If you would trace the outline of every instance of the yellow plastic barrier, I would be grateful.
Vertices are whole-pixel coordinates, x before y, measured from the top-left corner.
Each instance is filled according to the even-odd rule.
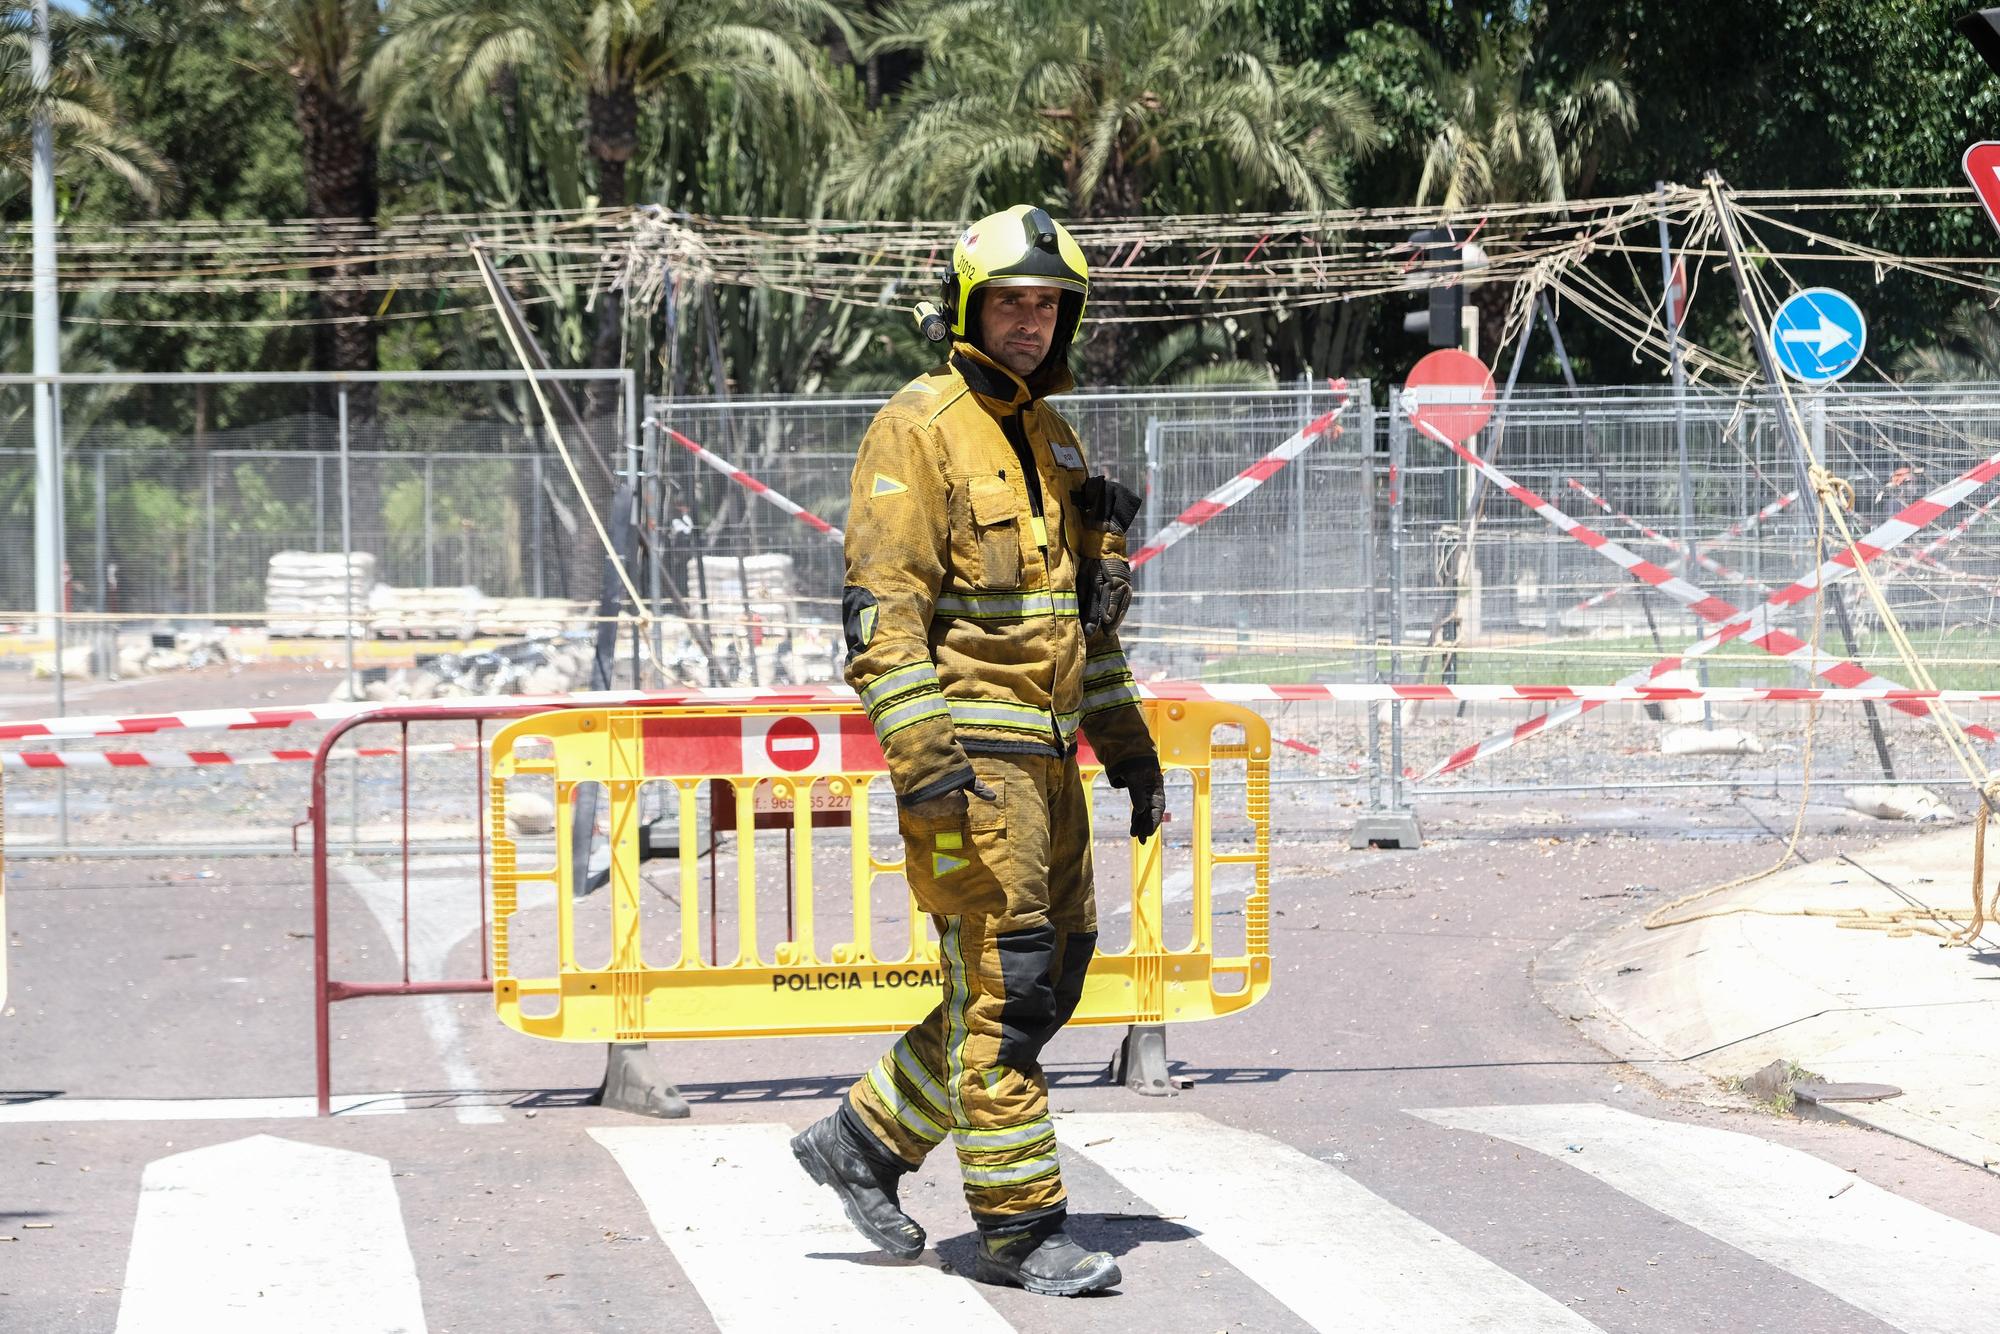
[[[901,845],[894,829],[872,830],[868,791],[889,781],[869,724],[855,705],[827,702],[780,706],[556,711],[513,722],[493,737],[489,810],[492,849],[493,965],[497,1014],[509,1026],[536,1037],[585,1042],[891,1032],[915,1023],[939,1000],[938,950],[928,922],[901,883],[896,913],[909,913],[908,947],[898,958],[878,955],[872,937],[877,880],[902,872],[902,860],[877,860],[870,840]],[[1187,943],[1171,947],[1162,939],[1164,866],[1161,837],[1132,845],[1131,940],[1123,950],[1097,953],[1074,1023],[1146,1025],[1217,1017],[1254,1005],[1269,990],[1269,730],[1246,708],[1211,702],[1148,701],[1145,705],[1173,793],[1176,771],[1192,779],[1191,930]],[[660,783],[678,820],[678,938],[648,949],[641,930],[640,789]],[[710,838],[734,831],[733,959],[703,958],[701,806],[713,783],[734,794]],[[847,807],[852,938],[822,948],[815,913],[815,837]],[[578,783],[602,783],[608,795],[609,900],[576,897],[577,869],[571,864],[573,791]],[[554,867],[528,871],[508,821],[509,784],[542,775],[554,781]],[[557,970],[554,976],[519,977],[513,960],[522,887],[540,881],[554,887]],[[1215,852],[1210,770],[1219,760],[1242,762],[1251,851]],[[1215,958],[1212,889],[1217,866],[1252,867],[1242,956]],[[773,800],[788,811],[789,899],[760,874],[756,829]],[[609,915],[609,966],[586,968],[577,962],[578,911]],[[1085,774],[1094,780],[1100,769],[1086,750]]]

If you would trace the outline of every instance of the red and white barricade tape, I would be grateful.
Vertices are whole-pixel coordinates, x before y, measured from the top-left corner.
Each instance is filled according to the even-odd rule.
[[[1247,496],[1321,438],[1338,439],[1344,429],[1335,422],[1352,398],[1345,379],[1332,381],[1332,388],[1341,396],[1338,403],[1226,483],[1186,509],[1151,538],[1145,546],[1130,556],[1130,563],[1135,570],[1156,557]]]
[[[1418,416],[1412,416],[1413,423],[1427,435],[1446,446],[1495,485],[1562,532],[1607,559],[1632,576],[1670,596],[1704,620],[1723,621],[1738,613],[1730,603],[1709,593],[1685,579],[1641,557],[1628,548],[1569,516],[1532,490],[1520,484],[1468,448],[1449,438]]]
[[[67,738],[146,734],[179,729],[262,730],[318,721],[335,721],[389,706],[372,702],[333,702],[267,709],[207,709],[134,716],[80,715],[34,720],[0,722],[0,741],[34,738]],[[603,691],[561,695],[515,695],[426,701],[422,706],[434,718],[447,719],[456,713],[481,713],[497,707],[545,708],[799,703],[854,697],[845,687],[803,686],[755,688],[691,688],[667,691]]]
[[[1891,517],[1811,572],[1780,589],[1747,616],[1721,599],[1645,563],[1602,537],[1578,538],[1677,600],[1703,619],[1725,622],[1719,629],[1682,652],[1620,679],[1618,686],[1640,684],[1739,637],[1781,659],[1794,660],[1842,688],[1886,690],[1882,698],[1900,711],[1926,717],[1930,710],[1896,683],[1850,661],[1830,656],[1771,624],[1776,615],[1812,597],[1816,591],[1851,575],[1859,562],[1872,561],[1900,545],[2000,473],[2000,454],[1996,454]],[[1528,737],[1570,721],[1602,704],[1586,700],[1556,709],[1455,752],[1416,781],[1425,782],[1519,743]],[[1437,439],[1560,529],[1574,536],[1589,531],[1458,444],[1433,433]],[[1983,741],[2000,741],[2000,733],[1974,724],[1965,733]],[[1637,570],[1606,549],[1613,548],[1651,573]]]
[[[1712,544],[1730,540],[1744,534],[1780,513],[1798,499],[1800,493],[1792,490],[1745,519],[1739,520],[1721,533],[1708,540]]]
[[[1916,690],[1882,683],[1835,688],[1662,686],[1639,677],[1608,685],[1319,683],[1283,684],[1156,682],[1138,687],[1143,697],[1167,701],[1215,701],[1249,705],[1314,702],[1364,704],[1401,700],[1488,703],[1556,703],[1594,708],[1609,704],[1707,700],[1718,704],[1798,704],[1880,702],[1920,709],[1928,703],[2000,705],[2000,690]],[[729,747],[749,747],[709,757],[702,762],[745,766],[730,772],[779,774],[797,771],[821,752],[872,745],[872,733],[860,715],[774,715],[724,720],[715,733]],[[317,751],[301,748],[260,752],[0,751],[0,765],[10,769],[97,768],[180,768],[312,761]],[[662,693],[598,692],[568,697],[502,697],[450,701],[456,707],[473,710],[499,703],[562,706],[722,705],[820,702],[854,699],[846,689],[756,691],[717,689]],[[342,749],[332,753],[335,758],[396,756],[472,750],[474,744],[462,742]],[[1323,754],[1319,747],[1289,738],[1273,738],[1282,746],[1311,755]],[[684,728],[675,731],[676,746],[698,745],[700,737]],[[202,727],[201,714],[190,713],[188,727]]]
[[[1568,478],[1567,485],[1578,492],[1606,514],[1685,558],[1688,548],[1681,541],[1656,530],[1630,515],[1617,510],[1610,502],[1577,479]],[[1716,576],[1735,582],[1749,582],[1749,577],[1722,564],[1699,550],[1698,545],[1693,553],[1696,563]]]
[[[1695,544],[1699,559],[1701,546],[1718,544],[1742,535],[1782,511],[1797,500],[1798,493],[1794,491],[1786,494],[1744,519],[1740,519],[1722,532]],[[1584,611],[1604,604],[1631,591],[1631,585],[1622,584],[1584,599],[1569,610],[1573,612]],[[1609,506],[1571,478],[1570,484],[1581,490],[1609,513]],[[1736,576],[1738,581],[1753,583],[1760,591],[1768,591],[1768,586],[1744,576]],[[1621,515],[1614,515],[1636,525],[1637,521]],[[1679,548],[1678,544],[1662,535],[1661,539]]]
[[[42,751],[0,752],[0,769],[28,770],[59,769],[190,768],[217,766],[247,766],[313,761],[317,752],[312,748],[249,752],[197,751],[175,752],[107,751]],[[469,751],[475,747],[469,741],[398,746],[345,748],[331,752],[330,758],[370,758]]]
[[[1960,537],[1979,519],[2000,508],[2000,498],[1976,508],[1963,520],[1913,554],[1904,564],[1904,568],[1913,563],[1923,565],[1962,580],[1971,578],[1934,558],[1934,553]],[[1972,580],[1979,587],[1987,587],[1984,581]]]
[[[1728,582],[1753,586],[1765,592],[1768,588],[1750,577],[1723,564],[1700,550],[1697,544],[1692,552],[1679,540],[1659,532],[1628,514],[1616,510],[1611,503],[1576,478],[1568,478],[1567,484],[1608,515],[1681,556],[1683,564],[1689,554],[1704,569]]]
[[[783,511],[838,542],[845,540],[843,531],[778,492],[765,483],[674,429],[661,425],[664,432],[707,466],[729,478]]]

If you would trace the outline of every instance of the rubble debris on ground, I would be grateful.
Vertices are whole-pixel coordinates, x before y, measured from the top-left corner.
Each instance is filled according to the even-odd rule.
[[[224,627],[172,630],[115,631],[102,624],[76,628],[71,633],[88,642],[66,644],[61,654],[65,679],[83,679],[106,676],[128,678],[181,670],[196,670],[215,664],[233,664],[260,659],[268,651],[269,637],[264,631]],[[31,660],[32,676],[37,679],[51,678],[55,671],[55,654],[52,650],[36,653]]]
[[[580,631],[561,635],[537,636],[473,651],[418,655],[409,668],[369,667],[361,669],[356,692],[343,681],[330,696],[335,701],[407,702],[498,695],[558,695],[593,689],[594,633]],[[809,626],[748,638],[727,638],[718,644],[713,670],[682,620],[664,618],[655,624],[662,673],[676,684],[693,687],[822,683],[839,679],[839,640],[832,626]],[[633,682],[630,631],[617,640],[611,685],[630,686]],[[639,679],[657,686],[661,676],[647,666]]]
[[[507,801],[507,822],[510,832],[517,837],[543,835],[553,832],[555,825],[555,810],[548,798],[531,792],[510,792]]]
[[[529,638],[480,650],[418,655],[410,668],[368,667],[359,671],[359,698],[377,702],[420,702],[428,700],[514,694],[562,694],[590,688],[593,637],[581,632],[567,635]],[[357,698],[344,681],[331,696],[336,702]]]

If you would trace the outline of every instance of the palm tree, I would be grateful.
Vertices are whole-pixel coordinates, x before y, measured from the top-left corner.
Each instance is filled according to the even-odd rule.
[[[1134,386],[1171,386],[1187,388],[1271,388],[1277,381],[1270,364],[1238,359],[1233,338],[1214,322],[1183,325],[1158,338],[1136,357],[1129,379]]]
[[[302,136],[307,216],[321,221],[336,253],[352,253],[373,230],[378,204],[377,161],[360,77],[380,39],[381,12],[377,0],[242,0],[243,10],[271,45],[264,72],[287,81],[293,92],[295,120]],[[319,303],[322,313],[333,322],[315,327],[315,360],[320,368],[341,371],[375,371],[379,330],[370,316],[372,301],[360,282],[372,272],[372,265],[360,261],[333,270]],[[367,385],[350,392],[350,408],[364,420],[373,419],[374,396]]]
[[[1635,100],[1622,72],[1609,64],[1585,68],[1563,87],[1548,84],[1527,32],[1516,30],[1484,34],[1470,63],[1461,70],[1449,70],[1434,52],[1426,52],[1439,119],[1426,144],[1416,203],[1438,202],[1448,213],[1492,202],[1560,202],[1589,187],[1604,148],[1637,126]]]
[[[96,18],[56,7],[50,13],[50,76],[46,87],[37,89],[31,75],[32,6],[22,0],[0,2],[0,208],[11,206],[27,191],[31,169],[32,127],[38,115],[47,115],[54,129],[55,172],[66,177],[89,163],[111,172],[149,205],[157,203],[173,179],[170,167],[126,125],[111,87],[100,72],[96,57],[105,43],[128,32]]]
[[[2000,379],[2000,317],[1980,302],[1965,302],[1955,307],[1942,324],[1940,341],[1934,346],[1909,350],[1897,358],[1896,367],[1906,381],[1937,383],[1979,382]]]
[[[1436,105],[1436,118],[1423,145],[1423,163],[1415,203],[1436,203],[1449,215],[1492,203],[1563,202],[1589,189],[1604,151],[1637,125],[1635,101],[1621,70],[1609,64],[1589,65],[1563,84],[1552,83],[1537,55],[1531,31],[1516,28],[1484,33],[1465,68],[1450,70],[1433,50],[1421,50]],[[1471,292],[1482,326],[1482,347],[1492,348],[1513,293],[1490,282]]]
[[[642,106],[658,101],[670,113],[699,110],[713,86],[727,82],[747,119],[776,125],[786,118],[844,122],[844,113],[826,80],[816,45],[825,30],[851,31],[837,0],[407,0],[363,87],[385,95],[385,130],[392,130],[411,98],[435,84],[466,111],[483,104],[495,79],[511,68],[532,68],[583,95],[586,111],[586,148],[595,168],[596,204],[600,210],[619,211],[629,204],[628,168],[638,150]],[[609,368],[622,364],[623,303],[619,292],[599,293],[591,361]]]
[[[871,49],[921,51],[925,65],[864,149],[834,174],[835,198],[850,207],[963,216],[1035,192],[1081,217],[1129,216],[1142,212],[1159,173],[1203,158],[1224,157],[1248,183],[1280,189],[1298,207],[1321,208],[1342,203],[1344,164],[1373,145],[1374,123],[1359,98],[1314,67],[1285,65],[1243,0],[913,0],[890,13]]]
[[[1138,215],[1154,204],[1157,187],[1176,175],[1228,180],[1235,189],[1312,210],[1342,203],[1346,165],[1377,142],[1373,119],[1360,98],[1317,66],[1285,64],[1247,0],[913,0],[888,13],[870,50],[921,52],[923,65],[856,156],[835,168],[831,181],[835,206],[873,213],[964,218],[1026,199],[1081,219]],[[1100,325],[1084,350],[1095,379],[1126,372],[1122,330]]]

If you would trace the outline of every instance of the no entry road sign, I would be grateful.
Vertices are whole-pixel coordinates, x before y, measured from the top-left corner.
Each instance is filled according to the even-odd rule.
[[[1841,378],[1858,364],[1866,347],[1866,322],[1857,304],[1843,293],[1829,288],[1809,288],[1795,294],[1781,305],[1772,318],[1769,337],[1772,354],[1780,369],[1793,378],[1807,383],[1827,383]]]
[[[1403,388],[1403,404],[1413,423],[1429,429],[1455,443],[1462,443],[1482,430],[1493,412],[1494,383],[1488,368],[1475,357],[1456,349],[1439,349],[1423,357],[1412,370]]]
[[[1969,145],[1962,157],[1962,168],[1991,221],[2000,229],[2000,141],[1982,141]]]

